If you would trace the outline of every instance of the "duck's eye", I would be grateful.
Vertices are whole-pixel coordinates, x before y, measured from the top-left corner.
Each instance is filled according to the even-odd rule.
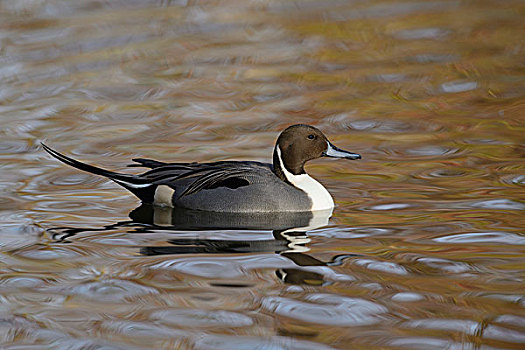
[[[316,137],[312,134],[310,134],[309,136],[308,134],[308,139],[312,140],[313,139]]]

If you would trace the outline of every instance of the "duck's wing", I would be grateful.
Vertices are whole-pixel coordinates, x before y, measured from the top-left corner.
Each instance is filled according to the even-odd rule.
[[[236,188],[249,185],[258,181],[261,177],[271,175],[271,168],[270,164],[255,162],[248,162],[222,161],[224,162],[206,163],[170,163],[158,166],[143,174],[139,175],[139,177],[155,185],[166,185],[176,190],[177,194],[179,198],[196,193],[204,189],[211,189],[221,187]]]

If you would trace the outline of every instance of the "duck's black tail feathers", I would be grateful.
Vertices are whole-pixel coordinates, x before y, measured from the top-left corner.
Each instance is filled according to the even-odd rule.
[[[131,160],[139,164],[131,164],[127,166],[130,167],[145,167],[153,169],[162,166],[167,165],[167,163],[149,159],[139,158],[135,158]]]
[[[154,192],[156,185],[154,185],[148,180],[136,175],[124,174],[111,171],[84,163],[64,155],[54,150],[42,143],[42,146],[45,151],[55,158],[66,164],[86,172],[107,177],[130,191],[143,201],[148,203],[153,201]]]

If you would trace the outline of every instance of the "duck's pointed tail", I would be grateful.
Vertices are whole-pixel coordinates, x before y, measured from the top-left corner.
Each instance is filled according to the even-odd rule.
[[[140,199],[145,202],[152,202],[154,194],[154,187],[157,186],[146,180],[136,175],[124,174],[111,171],[84,163],[64,155],[54,150],[42,143],[41,144],[45,151],[55,158],[66,164],[81,170],[94,174],[103,176],[108,178],[127,189],[134,194]]]

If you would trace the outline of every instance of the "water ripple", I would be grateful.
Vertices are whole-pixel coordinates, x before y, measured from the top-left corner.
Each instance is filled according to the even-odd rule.
[[[14,253],[14,255],[28,259],[46,261],[44,260],[66,259],[70,259],[78,257],[84,255],[81,253],[64,247],[56,246],[32,245],[18,250]]]
[[[231,335],[226,335],[206,334],[195,340],[195,349],[202,350],[245,350],[247,349],[256,350],[336,350],[333,348],[319,343],[280,336],[262,337]]]
[[[409,149],[406,150],[406,154],[417,156],[440,156],[454,154],[458,153],[460,149],[433,145],[428,145],[426,146],[421,146]]]
[[[141,285],[137,283],[125,280],[110,279],[91,282],[73,286],[66,289],[60,289],[64,292],[70,295],[79,296],[86,298],[103,302],[113,302],[122,301],[129,297],[133,297],[148,294],[159,294],[158,290],[153,288]]]
[[[391,299],[394,301],[399,302],[411,302],[423,300],[425,299],[424,296],[418,293],[406,292],[401,292],[393,295]]]
[[[458,80],[460,81],[455,81],[444,83],[442,84],[440,88],[443,92],[448,93],[455,93],[468,91],[476,89],[478,87],[478,83],[476,82],[470,81],[466,81]]]
[[[348,114],[342,114],[340,115],[336,115],[328,118],[326,122],[328,128],[333,128],[333,124],[339,124],[339,129],[352,129],[361,131],[365,131],[377,133],[403,133],[429,131],[437,131],[443,128],[439,124],[431,123],[423,123],[416,121],[409,122],[397,120],[387,119],[383,120],[379,119],[360,119],[356,120],[353,118],[349,118]],[[387,79],[392,79],[395,77],[390,77]]]
[[[296,267],[291,261],[282,256],[265,254],[242,257],[216,257],[212,258],[204,257],[167,260],[150,267],[154,269],[165,269],[176,270],[183,273],[199,276],[213,278],[230,278],[246,276],[245,270],[260,268],[279,268]]]
[[[395,38],[403,40],[412,40],[431,39],[438,40],[443,39],[450,34],[449,30],[442,28],[430,27],[428,28],[421,28],[401,30],[393,34]]]
[[[406,349],[414,349],[437,350],[476,350],[480,347],[476,344],[471,344],[463,342],[460,343],[454,342],[448,339],[443,339],[432,337],[415,337],[402,337],[391,340],[388,341],[388,344],[397,348]],[[483,346],[482,349],[486,349]],[[487,348],[487,350],[491,348]]]
[[[253,320],[249,317],[241,314],[227,311],[219,310],[185,309],[170,309],[166,310],[157,311],[151,314],[150,318],[156,322],[172,326],[193,327],[241,327],[250,326],[253,324]]]
[[[460,58],[458,55],[452,54],[425,53],[407,57],[406,60],[410,62],[425,64],[436,63],[442,63],[453,62],[459,60]]]
[[[497,198],[493,199],[487,199],[471,201],[459,200],[437,201],[433,204],[435,208],[450,209],[474,209],[497,210],[505,211],[512,210],[521,211],[525,210],[525,205],[517,201],[501,198]]]
[[[405,275],[409,273],[404,267],[392,262],[388,262],[378,261],[370,259],[355,259],[352,263],[358,266],[361,266],[369,270],[371,270],[389,273],[400,275]]]
[[[514,233],[508,232],[502,232],[494,231],[492,232],[477,232],[457,234],[444,236],[432,239],[433,241],[441,243],[456,244],[470,244],[474,243],[478,244],[482,243],[499,244],[525,245],[525,237],[519,235]]]
[[[212,278],[231,278],[238,277],[243,275],[243,271],[240,265],[238,265],[236,261],[227,261],[231,259],[215,259],[206,258],[202,259],[191,259],[171,260],[163,262],[150,267],[154,269],[166,269],[175,270],[187,274]]]
[[[494,320],[495,323],[501,323],[509,325],[516,327],[520,327],[525,328],[525,317],[521,316],[513,315],[501,315],[497,317]]]
[[[391,210],[395,210],[406,209],[412,207],[413,205],[406,203],[390,203],[386,204],[382,204],[373,206],[368,209],[372,210],[381,211]]]
[[[484,330],[482,334],[484,338],[499,340],[505,342],[520,344],[525,344],[525,332],[513,330],[506,328],[492,325],[488,325]]]
[[[28,152],[32,147],[28,141],[22,140],[2,140],[4,141],[0,141],[0,155],[4,154],[8,155],[19,154],[23,154]]]
[[[11,223],[7,222],[16,218],[12,217],[0,216],[0,218],[4,221],[0,238],[0,251],[6,251],[14,249],[20,249],[24,247],[28,247],[39,242],[40,236],[43,232],[42,228],[36,226],[31,224]]]
[[[452,168],[448,167],[444,167],[442,168],[438,168],[426,170],[422,171],[421,173],[412,175],[413,177],[418,178],[426,179],[441,178],[448,178],[468,176],[472,176],[476,175],[476,170],[474,169],[461,168],[457,167]]]
[[[503,294],[495,293],[482,293],[481,296],[485,298],[495,299],[501,301],[507,302],[519,305],[522,307],[525,307],[525,295],[519,294],[507,294],[501,293]]]
[[[401,326],[405,328],[424,329],[442,330],[447,331],[460,332],[471,335],[474,335],[481,326],[481,324],[477,322],[469,320],[451,319],[426,319],[422,320],[413,320],[405,322]]]
[[[171,338],[187,336],[189,334],[185,331],[179,331],[175,329],[157,325],[146,322],[111,320],[102,323],[102,328],[118,335],[122,335],[127,337],[148,338],[152,338],[157,339],[158,337],[165,338]]]
[[[482,338],[494,339],[514,343],[525,343],[525,334],[504,327],[491,325],[484,327],[481,323],[469,320],[451,319],[428,319],[424,320],[416,320],[408,321],[402,324],[402,327],[418,329],[428,329],[452,332],[460,332],[472,336],[479,334]]]
[[[392,228],[366,227],[331,227],[327,228],[321,228],[309,233],[310,236],[319,236],[329,238],[333,238],[350,239],[370,237],[381,236],[386,236],[390,235],[395,234],[397,230]]]
[[[474,208],[499,209],[500,210],[525,210],[525,204],[520,203],[512,200],[506,199],[494,199],[492,200],[487,200],[481,201],[471,202],[470,206]]]
[[[525,175],[507,175],[502,177],[501,179],[503,183],[510,184],[525,185]]]
[[[0,290],[3,290],[10,289],[8,290],[15,289],[34,288],[42,285],[46,282],[42,278],[26,276],[2,276],[0,279]]]
[[[264,298],[262,302],[262,307],[275,314],[288,317],[306,322],[318,324],[344,326],[354,326],[372,324],[380,321],[379,315],[388,312],[384,306],[359,298],[342,297],[342,296],[327,294],[311,294],[304,299],[307,301],[301,301],[289,298],[273,296]]]
[[[424,264],[429,267],[439,270],[446,274],[453,273],[465,273],[472,270],[469,265],[461,262],[438,258],[428,257],[422,257],[415,260]]]

